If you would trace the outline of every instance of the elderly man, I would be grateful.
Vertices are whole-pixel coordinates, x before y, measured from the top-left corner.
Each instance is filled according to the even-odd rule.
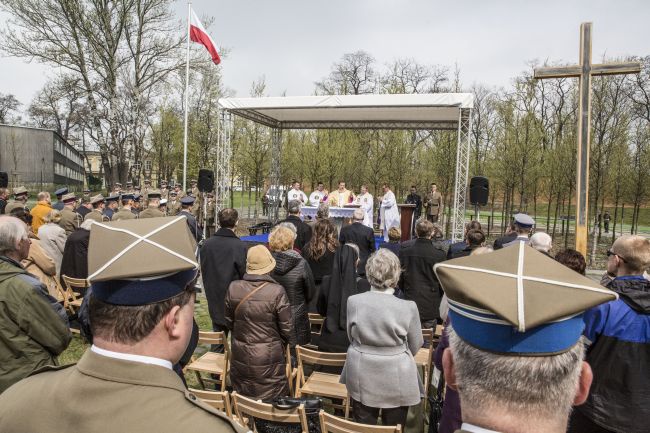
[[[589,345],[586,360],[594,371],[594,380],[587,402],[576,410],[571,419],[569,432],[636,432],[647,431],[650,414],[648,403],[648,391],[650,387],[650,368],[648,355],[650,347],[650,282],[642,275],[650,266],[650,240],[641,236],[625,235],[618,238],[607,253],[607,272],[616,277],[606,286],[619,295],[619,299],[596,307],[585,313],[585,334]]]
[[[8,216],[0,216],[0,306],[0,323],[0,394],[10,386],[28,376],[36,370],[47,365],[56,365],[58,355],[65,350],[71,339],[66,313],[58,302],[48,294],[47,290],[40,281],[30,274],[19,263],[29,256],[30,243],[28,227],[23,222],[16,218]],[[6,429],[0,425],[0,431],[25,431],[21,428]],[[4,417],[0,413],[0,421]],[[1,409],[5,403],[0,403]]]
[[[535,249],[552,258],[551,252],[553,245],[551,236],[544,232],[535,232],[530,238],[530,246]]]
[[[68,237],[65,244],[60,270],[60,283],[63,288],[65,285],[62,276],[65,275],[69,277],[80,279],[86,279],[88,276],[88,252],[90,233],[90,227],[97,221],[90,219],[84,221],[80,224],[79,228],[72,232]],[[81,291],[81,295],[85,295],[85,291]]]
[[[68,431],[91,432],[196,432],[227,433],[245,431],[225,415],[203,403],[187,389],[173,369],[186,350],[192,334],[195,292],[194,285],[198,267],[194,254],[196,245],[184,221],[180,220],[166,226],[167,219],[158,221],[150,219],[121,221],[93,227],[88,257],[92,291],[88,303],[88,316],[94,342],[77,364],[61,369],[45,369],[7,390],[0,398],[0,432],[42,433]],[[160,227],[155,244],[133,242],[140,236],[147,236]],[[123,265],[144,256],[150,258],[133,267]]]
[[[5,214],[9,215],[14,208],[22,207],[28,210],[26,204],[28,199],[29,193],[27,189],[23,186],[20,186],[13,189],[13,193],[14,199],[8,203],[5,208]]]
[[[358,275],[365,275],[365,267],[367,259],[375,250],[375,246],[374,231],[363,223],[366,215],[363,209],[359,208],[354,210],[353,217],[353,223],[342,228],[340,233],[339,240],[342,245],[348,243],[356,244],[359,248],[359,263],[357,267]]]
[[[34,233],[38,233],[38,230],[41,225],[45,224],[44,220],[49,213],[52,209],[50,193],[46,191],[38,192],[37,199],[37,204],[31,209],[30,213],[32,217],[32,229]]]
[[[60,227],[64,229],[66,233],[66,236],[69,236],[73,231],[77,229],[83,220],[83,217],[78,213],[74,211],[74,207],[77,199],[74,193],[67,193],[62,198],[62,203],[65,205],[61,211],[61,218],[58,223]]]
[[[312,235],[312,228],[300,218],[300,211],[301,203],[298,199],[289,201],[287,210],[288,214],[287,218],[280,222],[288,222],[294,225],[296,229],[297,235],[294,243],[294,247],[301,251],[309,241]]]
[[[565,433],[572,406],[581,404],[586,400],[592,378],[591,368],[583,360],[585,348],[581,340],[584,310],[602,303],[616,299],[616,294],[522,243],[487,254],[465,257],[437,264],[435,271],[448,298],[450,325],[445,330],[449,337],[449,347],[443,352],[445,382],[460,395],[463,423],[460,432],[528,432]]]
[[[420,219],[416,225],[417,240],[400,250],[399,256],[401,264],[403,270],[399,286],[404,293],[405,299],[413,301],[417,304],[422,328],[435,328],[440,321],[439,308],[443,293],[437,278],[433,271],[434,265],[445,260],[446,256],[443,250],[435,247],[432,241],[434,230],[433,223],[425,219]]]

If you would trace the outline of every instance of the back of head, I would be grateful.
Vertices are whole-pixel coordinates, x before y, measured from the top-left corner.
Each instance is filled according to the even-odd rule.
[[[353,215],[353,219],[356,221],[354,222],[359,222],[363,221],[365,217],[365,213],[363,209],[358,208],[354,210]]]
[[[59,211],[54,209],[51,209],[44,218],[44,222],[47,224],[48,223],[53,223],[58,224],[61,219],[61,215]]]
[[[50,200],[50,196],[49,192],[45,191],[43,191],[38,193],[37,198],[38,201],[46,201]]]
[[[482,230],[482,227],[480,222],[475,220],[472,220],[466,224],[466,232],[468,232],[472,230]]]
[[[32,216],[25,208],[21,207],[18,207],[11,210],[10,215],[20,220],[26,224],[29,225],[33,224],[32,223]]]
[[[650,268],[650,239],[637,235],[624,235],[615,240],[610,250],[619,256],[624,262],[625,267],[630,273],[640,274],[646,271]]]
[[[317,219],[325,219],[329,218],[329,204],[324,202],[319,204],[316,216]]]
[[[388,237],[390,242],[399,242],[401,239],[401,232],[400,228],[394,226],[390,228],[388,232]]]
[[[334,252],[338,246],[338,241],[337,230],[333,223],[327,219],[319,219],[315,224],[313,230],[313,234],[307,246],[307,253],[311,259],[318,260],[324,255],[327,250]]]
[[[296,238],[296,233],[286,226],[278,225],[271,232],[269,239],[269,249],[272,251],[279,252],[293,249],[294,242]]]
[[[442,227],[440,224],[435,223],[433,224],[434,230],[433,239],[436,240],[442,240],[444,237],[444,235]]]
[[[484,233],[480,230],[471,230],[467,233],[466,238],[468,243],[470,247],[478,247],[482,245],[485,241],[486,238]]]
[[[300,210],[301,202],[297,200],[293,200],[289,201],[287,210],[289,214],[291,214],[296,215],[300,213]]]
[[[7,215],[0,215],[0,255],[6,255],[17,250],[20,241],[28,238],[28,232],[27,227],[24,222],[15,217]]]
[[[579,252],[573,249],[567,249],[560,252],[555,255],[555,260],[573,270],[585,276],[586,262],[584,256]]]
[[[218,216],[218,222],[220,227],[233,229],[235,227],[238,221],[238,213],[236,209],[230,208],[226,208],[219,211]]]
[[[549,253],[552,248],[552,240],[551,236],[544,232],[536,232],[531,236],[530,241],[530,246],[537,250],[545,253]]]
[[[420,219],[416,224],[415,230],[418,238],[431,238],[434,230],[433,223],[425,219]]]
[[[385,248],[380,248],[367,259],[366,266],[366,277],[371,286],[376,289],[383,290],[393,289],[398,284],[401,272],[400,262],[397,256],[392,252]]]

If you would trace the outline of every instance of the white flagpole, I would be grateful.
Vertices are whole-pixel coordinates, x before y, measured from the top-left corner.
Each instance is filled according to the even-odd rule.
[[[190,51],[190,28],[191,6],[191,2],[188,1],[187,35],[186,71],[185,96],[184,129],[184,136],[183,159],[183,192],[186,192],[187,172],[187,160],[188,138],[188,132],[189,88],[189,73]]]

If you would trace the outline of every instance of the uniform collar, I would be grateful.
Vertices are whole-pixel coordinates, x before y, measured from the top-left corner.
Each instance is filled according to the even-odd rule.
[[[619,276],[613,279],[616,280],[620,280],[618,281],[625,280],[645,280],[645,279],[644,275],[628,275],[624,276]]]
[[[131,354],[116,352],[105,349],[100,348],[93,344],[91,347],[91,351],[100,355],[106,357],[148,364],[156,365],[167,368],[171,370],[173,366],[170,361],[158,358],[140,355]]]
[[[475,433],[500,433],[498,431],[483,428],[469,423],[462,423],[461,430],[466,432]]]

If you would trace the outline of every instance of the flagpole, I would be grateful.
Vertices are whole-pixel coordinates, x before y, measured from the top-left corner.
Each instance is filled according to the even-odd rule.
[[[183,192],[186,192],[187,178],[187,160],[188,138],[188,121],[189,99],[189,73],[190,51],[190,30],[191,8],[191,2],[188,0],[187,32],[187,41],[186,64],[186,72],[185,95],[184,130],[183,162]]]

